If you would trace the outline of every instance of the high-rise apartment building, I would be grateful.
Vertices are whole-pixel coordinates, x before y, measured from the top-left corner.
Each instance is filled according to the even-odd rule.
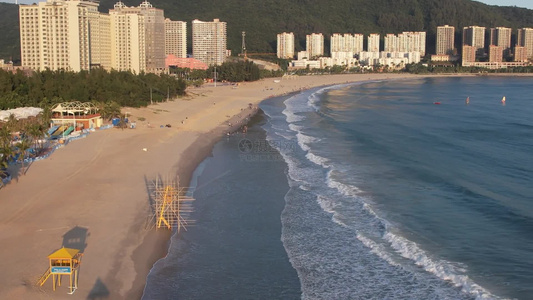
[[[510,55],[511,47],[511,36],[512,30],[511,28],[501,27],[497,27],[495,28],[491,28],[490,31],[490,45],[500,46],[502,48],[504,57],[505,56],[509,56]]]
[[[362,34],[340,34],[336,33],[331,36],[330,45],[330,50],[332,54],[336,52],[347,52],[358,53],[363,51],[363,39],[364,39]]]
[[[426,42],[426,32],[404,32],[397,35],[391,34],[387,34],[384,39],[384,52],[419,52],[421,56],[425,56]]]
[[[514,50],[514,61],[517,62],[526,62],[528,61],[527,52],[527,48],[525,47],[519,46],[515,46]]]
[[[325,55],[324,54],[324,37],[322,33],[313,33],[309,35],[306,35],[306,50],[310,58],[316,57]]]
[[[91,68],[96,67],[101,67],[108,70],[111,69],[112,53],[110,45],[111,43],[110,18],[110,14],[97,13],[99,14],[91,14],[90,23],[89,21],[90,31],[90,64]]]
[[[462,65],[467,67],[468,63],[472,63],[476,61],[476,53],[478,48],[473,46],[465,45],[463,45],[462,50]]]
[[[138,73],[143,71],[157,73],[163,71],[165,67],[165,38],[164,15],[163,10],[155,8],[147,1],[143,1],[138,7],[127,7],[123,2],[117,2],[109,12],[111,20],[111,34],[112,68],[119,70],[128,70]]]
[[[286,59],[290,59],[294,58],[295,52],[294,36],[293,32],[289,33],[284,32],[277,35],[277,57],[279,58]]]
[[[364,35],[362,34],[355,34],[353,35],[354,41],[354,47],[353,51],[354,53],[358,53],[364,51],[363,47],[364,39]]]
[[[526,54],[528,59],[533,59],[533,28],[521,28],[523,29],[518,29],[518,33],[517,37],[518,45],[525,48]]]
[[[436,55],[454,55],[455,31],[455,27],[447,25],[437,27],[436,44]]]
[[[92,34],[90,23],[99,22],[98,2],[93,1],[53,0],[36,4],[19,6],[19,16],[22,66],[37,70],[57,70],[61,69],[74,71],[89,70],[91,63],[91,47],[90,38]]]
[[[384,52],[399,52],[399,37],[394,34],[387,34],[384,38]]]
[[[371,34],[368,36],[367,43],[367,51],[370,52],[379,52],[380,50],[380,35],[378,34]]]
[[[165,20],[165,56],[169,55],[173,55],[177,58],[187,58],[186,24],[188,23],[181,21],[173,21],[167,18]]]
[[[426,32],[404,32],[398,35],[398,52],[420,52],[420,56],[424,56],[426,51]]]
[[[485,51],[485,27],[473,26],[463,27],[463,45],[475,47],[476,49],[476,55],[480,56],[484,55]]]
[[[503,58],[503,46],[489,45],[489,62],[502,62]]]
[[[146,44],[144,43],[145,35],[145,20],[143,15],[138,14],[138,10],[134,7],[130,8],[121,2],[117,2],[110,11],[111,49],[112,55],[111,64],[113,69],[121,71],[130,71],[138,73],[146,70]]]
[[[193,57],[210,65],[221,65],[226,59],[227,37],[227,26],[226,22],[222,22],[218,19],[215,19],[211,22],[198,21],[197,19],[192,21],[192,39]]]

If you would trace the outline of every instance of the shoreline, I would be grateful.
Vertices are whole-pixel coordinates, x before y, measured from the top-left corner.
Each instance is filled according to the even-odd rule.
[[[64,284],[54,292],[50,278],[41,288],[34,284],[48,266],[47,255],[64,245],[69,245],[68,234],[77,228],[86,234],[75,237],[81,242],[84,255],[76,297],[108,297],[114,299],[134,299],[142,296],[147,277],[155,262],[166,255],[171,233],[165,230],[157,231],[144,229],[149,210],[148,189],[151,181],[158,176],[178,174],[182,185],[187,186],[195,169],[211,152],[214,146],[229,130],[228,121],[237,129],[248,115],[244,113],[250,102],[255,107],[263,100],[315,87],[368,81],[436,77],[456,77],[477,76],[477,74],[456,75],[368,74],[304,76],[275,83],[278,78],[270,78],[255,82],[245,83],[234,89],[230,86],[206,86],[190,89],[191,99],[184,98],[139,109],[125,108],[132,118],[144,117],[145,121],[137,121],[137,129],[99,131],[56,151],[50,158],[33,163],[26,175],[18,177],[0,191],[0,243],[10,246],[0,248],[0,256],[6,264],[0,278],[0,290],[4,291],[1,299],[56,299],[71,298],[67,295],[68,277],[63,277]],[[172,124],[171,128],[160,128],[165,124]]]
[[[128,292],[126,299],[141,299],[144,293],[147,278],[157,262],[167,256],[171,241],[172,236],[178,232],[169,230],[151,230],[151,232],[156,231],[155,235],[146,234],[142,243],[136,248],[134,252],[138,252],[138,258],[133,258],[134,263],[137,274],[133,286],[134,288]],[[225,136],[225,132],[234,132],[239,129],[241,124],[246,125],[245,120],[249,117],[241,118],[237,116],[233,116],[228,122],[232,122],[233,126],[226,128],[223,123],[213,130],[200,136],[184,151],[183,156],[192,157],[192,159],[186,160],[179,160],[173,168],[176,170],[179,181],[185,187],[189,186],[194,172],[197,168],[205,159],[211,155],[214,146]],[[253,109],[251,117],[258,113],[259,109]],[[146,259],[146,253],[151,255]]]

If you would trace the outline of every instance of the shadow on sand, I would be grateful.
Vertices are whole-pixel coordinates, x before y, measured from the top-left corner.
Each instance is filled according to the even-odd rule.
[[[63,240],[62,247],[69,248],[78,249],[82,254],[87,246],[86,242],[89,235],[88,229],[83,227],[75,226],[63,235]]]
[[[101,299],[105,299],[109,297],[110,293],[108,289],[104,283],[102,282],[100,278],[97,278],[97,279],[87,298],[88,299],[92,300]]]

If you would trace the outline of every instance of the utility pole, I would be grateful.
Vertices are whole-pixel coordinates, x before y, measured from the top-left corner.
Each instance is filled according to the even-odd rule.
[[[150,100],[152,105],[153,105],[152,94],[152,88],[150,88]]]
[[[242,31],[242,44],[241,55],[243,56],[245,61],[247,60],[247,54],[245,42],[245,38],[246,34],[245,31]]]
[[[216,87],[217,79],[217,75],[216,64],[215,62],[214,69],[214,87]]]

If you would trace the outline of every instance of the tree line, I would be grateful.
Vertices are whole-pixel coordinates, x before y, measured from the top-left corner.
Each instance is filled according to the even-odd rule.
[[[128,71],[107,71],[103,69],[93,69],[89,71],[73,72],[61,70],[57,71],[48,70],[35,72],[28,76],[20,71],[13,73],[0,69],[0,110],[31,106],[36,107],[48,107],[61,102],[70,101],[105,103],[115,102],[120,106],[138,107],[147,105],[152,102],[159,102],[185,94],[186,83],[182,80],[165,74],[158,75],[148,73],[134,74]]]
[[[203,84],[207,80],[215,80],[215,76],[217,81],[238,82],[247,82],[261,80],[259,79],[270,77],[280,77],[286,72],[281,69],[277,71],[261,70],[258,65],[250,61],[234,60],[236,61],[228,61],[223,63],[219,66],[211,66],[206,70],[192,70],[188,68],[171,68],[169,73],[177,75],[180,78],[186,80],[189,84],[197,86]]]

